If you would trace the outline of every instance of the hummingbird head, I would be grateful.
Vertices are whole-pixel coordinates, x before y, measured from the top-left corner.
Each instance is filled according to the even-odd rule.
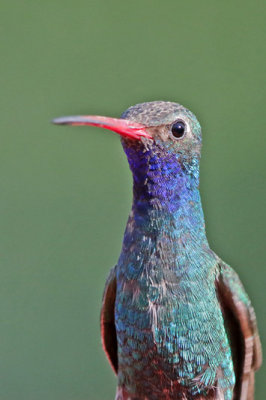
[[[159,169],[163,172],[163,165],[169,168],[169,161],[172,160],[172,164],[179,165],[185,171],[186,166],[198,164],[200,158],[201,142],[201,127],[196,117],[187,109],[181,105],[173,102],[157,101],[138,104],[129,108],[122,114],[121,118],[136,123],[143,124],[145,131],[150,137],[142,137],[141,140],[135,141],[130,140],[122,136],[122,143],[125,151],[128,157],[129,163],[134,174],[134,162],[138,165],[138,159],[146,160],[149,165],[152,163],[156,170],[156,164],[159,164]]]
[[[162,101],[155,101],[151,102],[141,103],[130,107],[122,114],[121,119],[129,120],[143,125],[153,140],[154,144],[161,145],[163,142],[167,149],[172,148],[172,151],[181,152],[191,152],[193,149],[196,153],[200,151],[201,139],[201,130],[200,125],[195,116],[187,109],[178,103]]]
[[[121,135],[123,147],[127,156],[134,180],[134,196],[163,202],[168,198],[169,202],[179,200],[175,197],[183,193],[183,197],[192,188],[199,185],[199,164],[201,144],[201,127],[194,114],[178,103],[161,101],[154,101],[138,104],[128,108],[122,115],[120,119],[97,116],[79,116],[63,117],[53,120],[54,124],[83,125],[97,126],[115,131]]]

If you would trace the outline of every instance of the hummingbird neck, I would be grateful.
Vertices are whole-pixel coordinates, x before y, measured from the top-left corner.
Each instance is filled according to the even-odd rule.
[[[131,169],[133,173],[133,202],[131,215],[128,224],[128,228],[132,233],[132,224],[139,235],[150,235],[155,239],[171,232],[172,237],[176,240],[186,236],[188,240],[193,240],[198,244],[203,243],[207,244],[204,219],[199,190],[199,157],[193,157],[182,154],[167,153],[159,156],[150,151],[145,151],[141,157],[130,149],[130,151],[126,151]]]
[[[130,225],[134,223],[134,229],[143,235],[147,235],[152,237],[156,240],[161,237],[170,232],[174,241],[184,237],[198,244],[202,243],[207,244],[205,228],[205,224],[199,190],[197,187],[184,187],[178,191],[172,190],[165,188],[161,191],[159,187],[153,188],[151,187],[143,189],[134,185],[134,193],[132,209],[129,221]],[[145,196],[145,190],[148,190],[148,196]]]
[[[179,192],[180,196],[177,200],[177,205],[173,208],[171,202],[165,202],[163,206],[152,198],[148,200],[140,198],[135,192],[131,213],[130,213],[124,237],[122,252],[120,256],[119,262],[125,270],[125,274],[131,279],[135,279],[143,273],[148,276],[152,273],[159,273],[160,270],[173,270],[179,277],[186,271],[187,276],[193,275],[197,269],[204,269],[206,257],[210,257],[211,251],[206,237],[205,226],[199,191],[195,187],[186,198],[182,197],[182,193]],[[197,260],[193,263],[189,263],[192,259]]]
[[[206,256],[211,253],[206,236],[204,219],[199,190],[199,157],[194,157],[190,154],[163,153],[159,154],[149,150],[139,153],[132,147],[125,148],[133,175],[133,202],[124,237],[123,246],[119,261],[128,276],[135,278],[145,270],[148,275],[157,265],[159,270],[170,269],[181,275],[185,270],[187,274],[194,273],[195,269],[204,267]],[[196,264],[190,263],[191,259],[197,260]]]

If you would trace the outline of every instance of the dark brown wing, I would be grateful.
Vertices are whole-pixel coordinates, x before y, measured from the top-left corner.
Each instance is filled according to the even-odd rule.
[[[110,273],[106,283],[103,298],[101,313],[101,333],[102,343],[104,350],[111,365],[116,374],[118,370],[117,342],[114,314],[115,303],[116,293],[116,281],[115,268],[113,268]]]
[[[248,296],[237,274],[227,265],[221,262],[220,269],[220,273],[217,279],[217,287],[223,310],[228,331],[230,336],[236,374],[236,385],[234,395],[234,400],[254,400],[254,371],[258,369],[262,362],[262,354],[260,341],[256,321],[255,313]]]

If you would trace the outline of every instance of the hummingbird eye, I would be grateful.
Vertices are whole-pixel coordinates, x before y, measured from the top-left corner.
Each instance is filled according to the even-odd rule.
[[[179,139],[183,137],[185,133],[185,123],[183,121],[179,120],[180,121],[177,121],[173,124],[171,129],[173,136]]]

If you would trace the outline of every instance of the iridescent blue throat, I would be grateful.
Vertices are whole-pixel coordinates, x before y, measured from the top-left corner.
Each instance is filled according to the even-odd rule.
[[[175,242],[175,247],[179,243],[186,247],[192,245],[208,247],[208,243],[206,238],[204,218],[199,191],[199,157],[195,156],[188,156],[182,153],[178,154],[162,149],[156,143],[156,150],[152,147],[147,149],[124,146],[133,175],[133,205],[125,236],[124,245],[129,240],[129,236],[134,236],[134,240],[140,240],[143,235],[157,241],[165,236],[172,242]]]

